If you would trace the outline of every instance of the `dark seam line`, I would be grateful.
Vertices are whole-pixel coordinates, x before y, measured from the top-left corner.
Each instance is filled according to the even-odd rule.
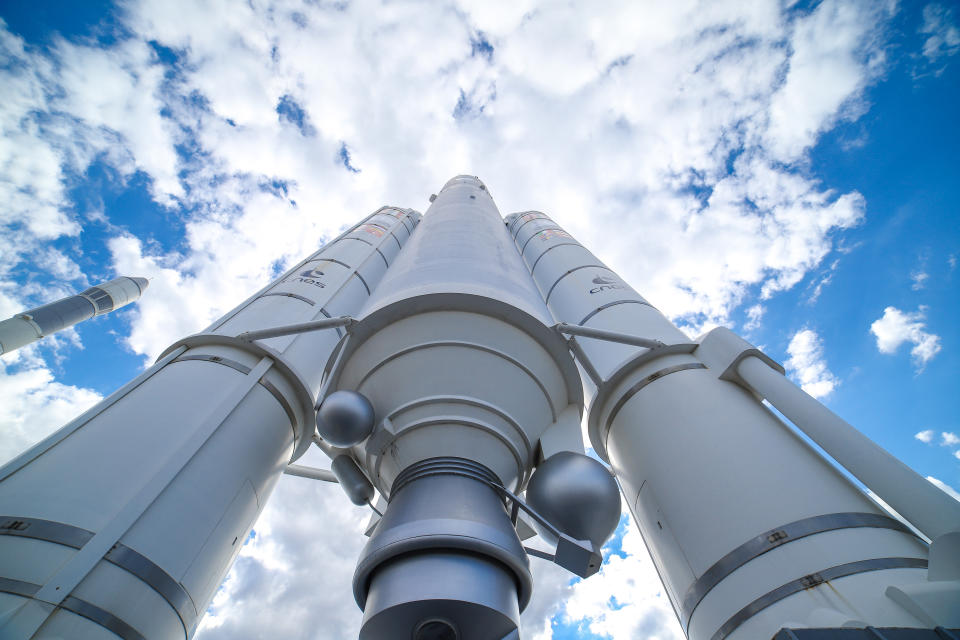
[[[711,640],[723,640],[744,622],[760,611],[791,595],[806,590],[835,579],[866,572],[888,569],[905,568],[927,568],[929,562],[925,559],[896,557],[872,559],[848,563],[832,567],[828,569],[801,577],[767,593],[753,601],[728,619],[712,636]]]
[[[316,302],[310,299],[300,295],[292,293],[286,292],[274,292],[270,293],[266,293],[259,297],[279,296],[288,297],[300,300],[306,302],[312,306],[316,306]]]
[[[365,288],[369,297],[371,291],[370,287],[369,287],[364,279],[360,274],[359,271],[354,271],[353,274],[355,276],[359,279]]]
[[[584,248],[577,242],[566,242],[562,243],[559,243],[548,248],[538,257],[530,269],[531,275],[533,275],[535,269],[540,260],[548,253],[552,250],[558,247],[563,246],[578,246]]]
[[[193,360],[213,362],[227,366],[245,375],[249,374],[252,369],[236,361],[218,356],[199,354],[192,354],[179,357],[172,362]],[[272,383],[265,379],[262,379],[257,382],[274,397],[279,403],[290,420],[292,428],[294,428],[295,435],[298,422],[292,409],[283,395]]]
[[[527,219],[518,227],[514,230],[513,234],[513,238],[516,239],[518,235],[520,230],[527,224],[536,220],[546,219],[553,222],[549,217],[544,214],[540,214],[539,217],[535,216]]]
[[[642,300],[617,300],[605,304],[595,309],[582,319],[578,324],[582,326],[590,319],[600,312],[610,307],[622,304],[627,304],[634,303],[649,306],[653,308],[649,302]]]
[[[320,311],[325,317],[330,318],[332,317],[330,313],[328,311],[321,307]],[[342,337],[343,335],[343,329],[340,327],[336,327],[335,330],[337,331],[338,337]]]
[[[354,269],[351,266],[341,261],[336,259],[326,258],[318,258],[317,261],[324,261],[329,262],[340,265],[348,269]]]
[[[560,227],[556,226],[552,227],[548,227],[540,230],[530,236],[524,244],[520,251],[521,256],[523,256],[527,245],[536,237],[546,231],[553,230],[563,231]]]
[[[613,421],[626,402],[646,386],[655,381],[667,375],[680,371],[696,369],[706,369],[707,367],[702,363],[686,363],[672,366],[659,370],[647,376],[634,385],[624,393],[614,406],[609,416],[606,421],[606,431],[609,433]]]
[[[749,540],[726,554],[709,568],[688,588],[681,605],[684,626],[688,628],[694,611],[710,591],[735,571],[764,554],[793,541],[820,533],[853,528],[879,528],[896,530],[914,536],[913,532],[901,522],[888,516],[872,513],[845,512],[815,516],[799,520],[765,532]]]
[[[57,607],[85,617],[115,633],[126,640],[145,640],[143,636],[134,628],[111,613],[73,596],[67,596]],[[0,577],[0,592],[9,593],[23,597],[33,599],[42,586],[40,585],[10,578]],[[186,624],[180,615],[186,633],[189,634]],[[156,589],[148,583],[150,587]]]
[[[545,303],[548,303],[553,291],[558,284],[562,280],[567,276],[576,271],[587,268],[600,268],[609,271],[613,273],[610,269],[603,265],[584,265],[570,269],[557,278],[557,279],[550,288],[545,298]]]

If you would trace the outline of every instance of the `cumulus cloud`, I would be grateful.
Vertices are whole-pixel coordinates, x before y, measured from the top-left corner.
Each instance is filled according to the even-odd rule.
[[[780,159],[793,160],[812,145],[818,133],[838,120],[857,116],[864,106],[856,101],[872,73],[877,73],[883,62],[882,52],[863,47],[865,39],[871,37],[875,22],[865,19],[864,6],[854,3],[824,2],[804,20],[795,21],[791,42],[793,54],[786,63],[787,69],[782,85],[772,100],[769,123],[774,152]],[[878,12],[890,9],[882,3],[872,3],[872,10]]]
[[[0,361],[0,423],[3,427],[3,436],[0,440],[0,464],[4,463],[46,436],[99,401],[102,396],[91,390],[56,382],[52,371],[34,356],[31,347],[6,355]]]
[[[960,445],[960,438],[955,433],[951,432],[941,432],[941,446],[951,446]]]
[[[638,530],[632,520],[627,522],[622,544],[623,555],[610,555],[599,573],[591,578],[574,583],[561,615],[566,622],[576,624],[582,629],[598,636],[613,638],[643,638],[651,640],[682,640],[684,636]]]
[[[351,581],[356,561],[366,540],[362,533],[369,510],[353,506],[337,485],[284,475],[255,526],[253,536],[243,548],[200,625],[196,638],[206,640],[231,640],[239,638],[328,638],[332,640],[355,640],[360,628],[360,612],[352,597]],[[313,454],[304,463],[323,466],[322,455]]]
[[[123,29],[104,42],[56,40],[48,49],[35,49],[0,27],[0,83],[5,89],[0,114],[0,305],[18,311],[50,284],[25,287],[13,270],[48,260],[62,278],[83,279],[80,250],[61,247],[91,223],[74,214],[69,187],[97,160],[113,168],[121,182],[143,174],[149,196],[182,224],[177,242],[163,248],[102,218],[110,269],[152,278],[150,291],[131,312],[126,346],[149,361],[173,341],[205,326],[354,220],[386,203],[424,209],[427,197],[455,172],[482,175],[504,212],[535,208],[547,211],[673,319],[700,329],[722,323],[755,290],[765,300],[793,287],[834,251],[838,235],[863,221],[867,204],[859,192],[835,192],[805,171],[806,153],[825,130],[864,111],[863,91],[883,70],[884,31],[891,5],[833,0],[785,12],[776,2],[573,3],[551,8],[526,0],[503,6],[466,0],[437,5],[369,0],[330,4],[272,0],[244,3],[141,0],[124,3],[117,15]],[[363,516],[332,487],[284,477],[202,626],[199,638],[302,637],[354,637],[361,618],[349,595],[349,578],[363,538],[358,532]],[[638,535],[628,524],[623,557],[615,555],[600,575],[571,586],[555,568],[537,562],[538,592],[524,619],[525,628],[545,640],[556,612],[598,634],[671,638],[681,636]],[[42,363],[3,377],[4,422],[15,426],[11,447],[24,447],[98,398],[94,393],[59,383]],[[818,336],[807,329],[790,341],[795,375],[817,395],[827,394],[838,382],[825,366]],[[632,595],[616,607],[598,597],[609,590]],[[752,300],[747,321],[758,324],[764,307]]]
[[[823,345],[821,339],[816,332],[810,329],[803,329],[794,334],[787,348],[789,357],[784,364],[788,374],[797,381],[804,390],[813,397],[820,398],[829,395],[840,382],[835,375],[828,369],[823,352]]]
[[[910,351],[918,373],[922,371],[926,364],[941,350],[940,336],[926,331],[926,324],[925,320],[927,307],[921,305],[916,312],[909,313],[891,306],[885,308],[883,316],[871,324],[870,330],[875,336],[878,350],[885,354],[894,354],[904,342],[910,342],[913,346]]]
[[[936,433],[934,430],[926,430],[918,432],[914,435],[915,439],[928,444],[932,442],[935,437]]]

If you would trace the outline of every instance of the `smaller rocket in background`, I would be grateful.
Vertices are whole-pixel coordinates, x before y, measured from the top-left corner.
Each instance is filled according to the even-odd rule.
[[[80,293],[15,315],[11,318],[0,321],[0,354],[5,354],[36,341],[51,334],[93,317],[108,313],[137,300],[150,283],[144,278],[123,276],[87,289]]]

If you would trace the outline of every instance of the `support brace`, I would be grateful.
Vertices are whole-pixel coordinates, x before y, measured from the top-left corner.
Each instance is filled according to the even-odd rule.
[[[315,468],[303,465],[290,464],[284,469],[283,473],[289,475],[327,482],[334,483],[338,483],[338,480],[331,470]]]
[[[664,343],[658,340],[629,335],[617,332],[608,331],[564,323],[561,322],[555,325],[556,330],[562,334],[592,338],[613,342],[652,349],[664,346]]]
[[[292,335],[327,329],[342,327],[349,327],[357,322],[352,317],[344,316],[335,318],[331,318],[301,323],[245,332],[238,335],[238,339],[249,342],[256,340]]]

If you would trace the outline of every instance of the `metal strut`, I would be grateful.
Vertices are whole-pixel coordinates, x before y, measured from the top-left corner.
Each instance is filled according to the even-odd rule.
[[[292,335],[333,328],[348,327],[356,323],[355,319],[349,316],[339,317],[319,320],[258,330],[244,332],[236,336],[238,339],[249,342],[256,340]]]

